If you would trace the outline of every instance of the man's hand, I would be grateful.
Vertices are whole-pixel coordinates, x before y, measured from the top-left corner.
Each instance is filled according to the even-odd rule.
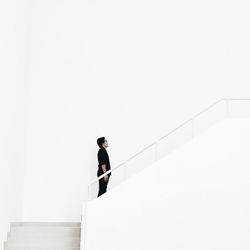
[[[107,182],[108,182],[108,180],[109,176],[107,175],[104,176],[104,181]]]

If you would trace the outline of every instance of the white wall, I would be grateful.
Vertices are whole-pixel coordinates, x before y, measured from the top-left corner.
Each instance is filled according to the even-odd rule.
[[[27,114],[27,92],[28,88],[27,81],[27,69],[28,71],[27,57],[28,47],[27,49],[29,9],[27,1],[16,1],[0,1],[0,79],[0,145],[0,197],[1,201],[0,210],[0,249],[2,249],[2,244],[7,236],[7,231],[9,227],[9,223],[16,220],[20,221],[22,218],[22,193],[23,183],[24,163]]]
[[[250,33],[248,28],[249,18],[248,12],[249,6],[248,1],[212,1],[208,3],[193,1],[182,1],[168,2],[160,0],[154,1],[113,1],[47,0],[43,1],[33,0],[32,7],[30,87],[27,160],[25,182],[23,220],[80,220],[82,201],[86,200],[86,188],[88,183],[96,174],[97,162],[96,155],[97,151],[96,138],[105,135],[111,144],[109,150],[112,166],[114,166],[214,101],[222,97],[245,97],[249,92],[249,47]]]
[[[221,122],[170,155],[164,158],[145,170],[124,182],[119,186],[111,190],[97,199],[88,203],[85,233],[86,250],[106,249],[113,250],[117,249],[144,250],[156,248],[160,250],[171,249],[198,249],[229,250],[238,249],[247,250],[250,246],[249,238],[250,202],[249,196],[250,184],[249,154],[250,140],[250,119],[237,119]]]

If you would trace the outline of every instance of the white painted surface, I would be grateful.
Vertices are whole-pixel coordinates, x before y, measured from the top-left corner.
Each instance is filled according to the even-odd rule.
[[[82,208],[82,202],[86,200],[87,185],[92,178],[96,176],[97,161],[96,156],[97,151],[96,138],[105,135],[110,142],[109,153],[113,167],[152,141],[178,125],[184,120],[221,97],[248,97],[249,89],[249,46],[248,15],[249,3],[245,1],[226,3],[222,0],[208,3],[182,2],[169,3],[164,1],[126,1],[126,7],[122,1],[64,1],[51,0],[39,1],[13,0],[0,2],[1,36],[0,43],[1,119],[0,128],[1,143],[0,198],[4,205],[0,206],[1,226],[0,240],[4,236],[10,220],[43,221],[79,221]],[[105,109],[100,112],[100,106]]]
[[[124,1],[117,0],[113,1],[47,0],[32,0],[32,20],[29,117],[23,216],[25,220],[80,220],[82,202],[86,200],[87,184],[96,176],[97,162],[97,151],[96,138],[105,135],[110,143],[109,151],[112,167],[126,159],[194,114],[222,97],[248,97],[250,91],[249,78],[250,33],[248,28],[249,18],[249,1],[235,1],[227,2],[223,0],[209,2],[185,1],[168,2],[163,0],[151,1],[134,0]]]
[[[4,240],[6,239],[10,221],[15,220],[21,220],[22,216],[22,195],[25,152],[25,146],[27,122],[27,93],[28,89],[27,76],[27,57],[28,53],[27,49],[29,10],[28,1],[24,0],[9,0],[7,1],[0,1],[0,249],[2,250]]]
[[[96,250],[101,249],[106,250],[148,250],[157,249],[162,250],[169,249],[178,250],[189,249],[232,250],[237,249],[246,250],[250,248],[249,234],[250,228],[250,159],[249,155],[250,139],[250,119],[236,119],[223,121],[181,148],[140,173],[134,176],[94,201],[89,202],[88,207],[86,246],[85,250]]]

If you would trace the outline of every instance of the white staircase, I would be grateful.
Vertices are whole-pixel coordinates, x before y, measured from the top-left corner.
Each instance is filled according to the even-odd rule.
[[[4,244],[4,250],[80,250],[80,241],[81,223],[75,222],[13,222],[10,226],[10,231],[7,236],[7,240]]]

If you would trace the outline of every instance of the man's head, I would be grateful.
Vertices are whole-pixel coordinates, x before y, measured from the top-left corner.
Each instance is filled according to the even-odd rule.
[[[104,138],[106,137],[101,137],[97,139],[97,143],[100,148],[103,148],[101,147],[106,148],[108,147],[108,141]]]

